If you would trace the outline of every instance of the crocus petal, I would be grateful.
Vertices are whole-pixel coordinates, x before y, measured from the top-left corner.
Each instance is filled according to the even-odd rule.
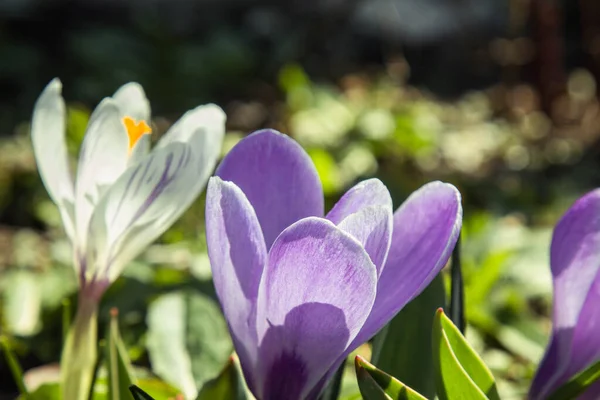
[[[59,79],[54,79],[46,87],[35,104],[32,120],[31,133],[34,154],[40,175],[50,197],[59,208],[67,235],[73,240],[74,234],[74,211],[73,207],[74,195],[73,180],[69,169],[65,135],[65,123],[66,113],[65,104],[61,94],[62,85]]]
[[[106,191],[126,169],[128,158],[128,138],[125,127],[120,118],[120,112],[115,102],[111,99],[104,99],[97,107],[92,114],[85,135],[80,152],[75,189],[75,209],[78,252],[85,252],[88,227],[94,208]]]
[[[440,182],[433,182],[425,185],[410,195],[394,214],[394,223],[392,241],[386,264],[378,281],[377,296],[372,311],[360,332],[349,347],[346,355],[355,348],[372,337],[400,311],[404,306],[424,289],[446,264],[457,241],[462,223],[462,211],[460,194],[454,186]]]
[[[371,206],[388,206],[392,209],[392,200],[389,192],[387,188],[379,179],[374,178],[359,182],[345,193],[325,217],[337,225],[344,219],[350,215],[355,213],[364,208]]]
[[[114,93],[112,97],[119,109],[121,114],[121,118],[128,117],[132,118],[137,122],[143,121],[150,125],[150,119],[151,111],[150,104],[141,85],[133,81],[122,86]],[[134,164],[138,162],[148,154],[150,150],[150,135],[143,135],[136,143],[133,148],[129,158],[129,165]]]
[[[191,143],[193,140],[193,151],[196,162],[194,167],[197,178],[195,183],[191,186],[191,192],[196,192],[205,186],[206,182],[213,171],[216,163],[220,155],[225,131],[226,116],[222,109],[216,105],[212,104],[199,106],[194,109],[187,112],[176,122],[158,142],[154,150],[160,149],[172,143]]]
[[[277,399],[303,399],[344,351],[360,330],[370,311],[375,297],[376,283],[376,269],[362,246],[354,237],[338,228],[329,221],[321,218],[310,217],[297,222],[282,232],[273,244],[261,282],[259,292],[257,315],[258,334],[261,341],[258,369],[259,379],[256,386],[260,387],[258,397],[264,400]]]
[[[122,86],[114,93],[112,97],[119,108],[122,117],[130,117],[137,121],[144,121],[148,122],[150,118],[150,104],[141,85],[133,81]]]
[[[337,224],[340,228],[351,234],[361,242],[375,265],[380,276],[386,261],[391,242],[393,222],[393,209],[391,196],[383,183],[377,179],[370,179],[357,184],[342,197],[328,214],[326,218]]]
[[[207,104],[196,108],[185,113],[165,134],[157,143],[156,148],[160,148],[174,142],[179,142],[184,143],[188,142],[195,133],[199,130],[203,132],[203,138],[205,142],[202,148],[205,154],[213,155],[215,154],[219,155],[225,130],[226,115],[221,108],[214,104]]]
[[[557,225],[554,231],[551,248],[551,268],[553,276],[554,290],[553,329],[552,338],[532,384],[530,395],[532,399],[544,398],[572,375],[600,357],[600,348],[597,327],[600,323],[600,314],[597,309],[600,284],[600,212],[600,190],[595,190],[582,197],[570,208]]]
[[[174,143],[154,151],[138,164],[129,168],[109,189],[98,205],[90,225],[90,248],[88,252],[88,264],[99,268],[90,272],[105,277],[110,281],[116,279],[125,265],[138,255],[142,250],[164,232],[187,208],[198,195],[206,181],[202,181],[194,167],[197,163],[193,150],[202,140],[199,133],[196,139],[191,139],[190,144]]]
[[[323,215],[323,191],[317,172],[310,158],[300,145],[287,136],[273,130],[263,130],[253,133],[242,140],[226,155],[216,173],[224,180],[231,181],[241,188],[257,213],[268,248],[282,231],[291,224],[305,217]]]
[[[249,386],[253,391],[253,374],[257,359],[258,340],[256,334],[256,302],[260,280],[267,257],[267,251],[260,225],[253,208],[241,190],[234,183],[222,181],[219,177],[214,177],[209,180],[206,201],[206,236],[208,252],[213,273],[213,281],[229,327],[231,335]]]

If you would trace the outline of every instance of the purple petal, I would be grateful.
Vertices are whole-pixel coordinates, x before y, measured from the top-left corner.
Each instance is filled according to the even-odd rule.
[[[303,399],[345,350],[348,345],[359,331],[370,311],[375,297],[376,283],[376,269],[361,244],[350,235],[334,226],[330,221],[314,217],[301,220],[284,231],[273,244],[261,283],[258,302],[257,319],[258,335],[262,338],[260,350],[259,367],[262,389],[257,396],[262,399]]]
[[[600,358],[600,339],[597,334],[600,323],[600,313],[597,308],[600,297],[600,190],[595,190],[582,197],[564,215],[555,228],[551,248],[551,268],[553,276],[554,290],[553,334],[549,345],[532,384],[530,395],[532,399],[543,398],[590,363]]]
[[[258,341],[256,334],[256,302],[260,280],[267,257],[267,251],[258,220],[252,206],[239,188],[231,182],[224,182],[217,177],[212,177],[208,185],[206,203],[206,237],[214,284],[228,324],[249,387],[253,390],[253,375],[256,364]]]
[[[392,200],[389,192],[386,186],[378,179],[368,179],[357,184],[346,192],[325,217],[337,225],[344,219],[350,215],[355,213],[364,208],[371,206],[387,206],[392,207]]]
[[[323,196],[322,187],[316,170],[310,158],[300,145],[287,136],[273,130],[261,130],[250,135],[239,142],[226,156],[217,170],[217,175],[224,180],[231,181],[240,187],[254,208],[260,222],[268,249],[277,236],[288,226],[305,217],[323,215]]]
[[[350,352],[373,336],[399,312],[404,306],[424,289],[446,264],[457,241],[462,222],[462,210],[459,192],[454,186],[440,182],[433,182],[423,186],[409,197],[394,214],[394,224],[392,242],[385,267],[378,281],[377,296],[371,312],[363,327],[338,363],[342,361]]]
[[[377,269],[379,276],[383,269],[391,243],[393,223],[393,209],[391,197],[385,185],[377,179],[370,179],[356,185],[343,196],[328,214],[326,218],[337,224],[339,228],[351,234],[362,243]]]

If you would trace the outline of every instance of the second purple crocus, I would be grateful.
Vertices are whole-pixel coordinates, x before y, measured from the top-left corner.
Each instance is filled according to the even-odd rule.
[[[561,219],[554,230],[551,247],[550,260],[554,291],[552,336],[544,357],[539,367],[531,387],[529,398],[533,400],[548,398],[551,393],[587,367],[600,360],[600,188],[578,199]],[[596,382],[578,399],[597,399],[600,392],[600,382]]]
[[[333,373],[349,353],[374,335],[430,283],[446,263],[456,242],[463,218],[459,192],[452,186],[439,182],[427,184],[417,191],[394,213],[389,192],[379,180],[373,179],[362,182],[350,189],[325,217],[322,187],[316,170],[307,153],[292,139],[275,131],[265,130],[253,133],[238,143],[225,158],[208,186],[206,204],[206,235],[214,282],[248,386],[258,399],[315,399]]]

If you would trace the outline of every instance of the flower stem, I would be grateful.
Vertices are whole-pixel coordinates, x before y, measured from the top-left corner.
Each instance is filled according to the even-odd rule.
[[[65,342],[61,359],[61,386],[63,399],[82,400],[87,400],[92,383],[97,355],[97,322],[98,300],[93,297],[86,296],[84,292],[80,292],[79,300],[74,321],[69,331]]]

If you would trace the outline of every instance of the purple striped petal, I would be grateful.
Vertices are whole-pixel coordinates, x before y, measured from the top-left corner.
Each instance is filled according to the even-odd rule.
[[[600,326],[600,313],[597,307],[600,297],[600,190],[596,190],[580,198],[565,214],[555,228],[551,248],[551,265],[554,287],[553,327],[552,338],[532,384],[529,396],[533,399],[542,399],[559,386],[564,383],[573,375],[600,358],[600,338],[597,333]]]
[[[425,185],[411,195],[394,214],[394,224],[392,242],[386,263],[382,273],[378,280],[377,295],[373,308],[364,326],[343,355],[334,365],[339,365],[351,351],[371,338],[401,310],[404,306],[424,289],[446,264],[457,241],[462,223],[462,211],[460,194],[454,186],[440,182],[433,182]],[[329,375],[335,372],[330,370]]]
[[[370,179],[359,183],[345,193],[329,213],[326,218],[338,225],[339,228],[351,234],[362,243],[376,267],[379,277],[385,263],[391,243],[393,223],[393,208],[391,196],[383,183],[377,179]]]
[[[376,282],[376,269],[361,244],[353,237],[324,219],[312,217],[301,220],[284,231],[273,244],[260,286],[257,315],[258,336],[262,338],[259,358],[260,388],[257,397],[263,400],[282,399],[304,399],[343,352],[359,331],[370,311],[375,298]]]
[[[197,175],[189,167],[194,164],[191,148],[180,143],[176,143],[151,154],[138,164],[127,169],[107,191],[94,210],[89,226],[89,245],[87,251],[86,281],[97,278],[105,278],[112,282],[117,278],[125,266],[147,246],[164,232],[183,213],[190,203],[189,192],[191,179],[197,179]]]
[[[334,206],[325,217],[337,225],[344,219],[350,215],[355,213],[364,208],[371,206],[386,206],[393,207],[391,197],[387,187],[379,180],[374,178],[360,182],[347,191]]]
[[[239,142],[226,156],[217,170],[217,175],[224,180],[231,181],[241,188],[254,208],[261,225],[268,249],[277,236],[288,226],[305,217],[323,215],[323,191],[317,172],[310,158],[300,145],[287,136],[273,130],[261,130],[250,135]]]
[[[234,183],[222,181],[219,177],[212,177],[208,185],[206,203],[206,233],[208,252],[212,268],[214,285],[221,304],[249,387],[254,391],[254,372],[257,358],[258,344],[256,333],[256,302],[260,280],[267,257],[267,252],[261,229],[254,210],[241,190]]]

